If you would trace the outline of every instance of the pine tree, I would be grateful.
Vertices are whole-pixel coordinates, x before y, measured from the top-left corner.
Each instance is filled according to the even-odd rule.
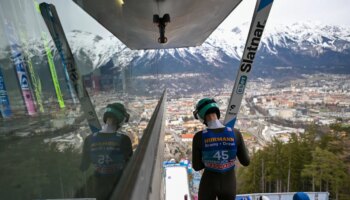
[[[238,170],[238,179],[239,185],[238,189],[239,193],[273,192],[298,191],[328,191],[334,199],[341,200],[345,200],[350,199],[350,191],[348,190],[350,185],[350,158],[349,154],[350,150],[350,131],[349,126],[339,125],[332,125],[330,129],[313,125],[308,128],[304,134],[291,134],[288,143],[283,143],[275,138],[263,148],[252,154],[250,166]],[[327,130],[328,132],[322,131],[321,129]]]

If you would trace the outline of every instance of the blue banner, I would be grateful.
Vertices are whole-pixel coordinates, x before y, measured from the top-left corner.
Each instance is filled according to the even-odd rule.
[[[236,196],[236,199],[234,200],[252,200],[251,196],[243,195],[245,196]]]
[[[3,118],[7,118],[11,116],[12,114],[12,113],[9,100],[7,93],[3,76],[3,75],[0,67],[0,113]]]

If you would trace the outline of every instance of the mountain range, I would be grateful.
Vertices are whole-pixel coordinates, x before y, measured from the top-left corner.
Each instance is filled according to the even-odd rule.
[[[74,54],[78,67],[82,74],[88,74],[98,68],[105,69],[118,68],[118,70],[127,69],[128,75],[135,79],[133,88],[139,88],[139,91],[151,91],[155,88],[174,88],[181,92],[190,92],[200,90],[205,90],[206,85],[222,88],[223,84],[234,80],[249,30],[249,23],[244,23],[237,27],[229,28],[217,28],[201,46],[185,48],[161,50],[131,50],[114,36],[105,37],[78,30],[66,33],[68,41]],[[298,22],[300,23],[273,25],[267,24],[261,42],[259,49],[255,57],[254,66],[251,74],[253,79],[258,77],[281,79],[287,78],[292,79],[304,74],[317,73],[342,73],[350,74],[350,27],[346,27],[309,22]],[[47,64],[44,48],[40,39],[33,39],[28,46],[32,61],[39,71],[40,77],[50,77]],[[7,54],[8,47],[1,50],[0,60],[5,68],[4,75],[12,73],[8,60],[4,63],[3,56]],[[56,65],[61,84],[65,85],[64,73],[61,64]],[[55,63],[62,63],[52,41],[49,41],[54,53]],[[162,75],[170,75],[174,78],[162,78]],[[49,90],[53,90],[52,86],[47,86]],[[138,78],[143,80],[137,82]]]
[[[220,77],[228,78],[233,76],[229,73],[221,73],[222,70],[235,73],[246,41],[249,27],[249,23],[245,23],[240,26],[230,29],[218,28],[211,35],[201,46],[187,48],[160,50],[131,50],[113,36],[105,38],[85,32],[75,31],[68,33],[67,37],[79,65],[84,66],[84,73],[88,73],[94,69],[105,66],[122,68],[127,67],[132,68],[135,76],[156,73],[162,74],[181,73],[213,73]],[[334,73],[350,73],[350,27],[346,27],[307,22],[303,22],[286,25],[277,25],[273,26],[268,24],[265,30],[256,58],[253,72],[254,76],[274,76],[282,70],[293,71],[295,74],[300,73],[308,73],[314,71],[326,71]]]

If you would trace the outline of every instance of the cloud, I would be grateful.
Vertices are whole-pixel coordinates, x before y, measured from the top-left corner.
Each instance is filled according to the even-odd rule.
[[[275,0],[272,8],[270,14],[268,24],[283,24],[288,23],[288,24],[301,21],[316,21],[325,24],[337,25],[350,26],[350,11],[349,13],[350,5],[350,0],[334,0],[330,1],[326,0],[296,0],[292,1],[288,0]],[[223,23],[222,26],[227,26],[238,25],[244,22],[250,22],[252,17],[254,8],[255,8],[256,0],[245,0],[239,5]]]

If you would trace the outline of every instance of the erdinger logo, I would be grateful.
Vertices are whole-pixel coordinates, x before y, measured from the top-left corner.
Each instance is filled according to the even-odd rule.
[[[29,87],[28,79],[26,74],[25,67],[23,63],[19,63],[16,67],[18,78],[19,76],[20,87],[23,89],[28,89]]]
[[[245,87],[247,82],[247,76],[243,75],[240,77],[240,78],[238,86],[236,92],[238,94],[243,94],[244,92]]]
[[[22,89],[28,89],[29,87],[27,76],[25,74],[21,74],[21,78],[20,83]]]
[[[254,32],[253,30],[254,36],[251,40],[250,42],[250,46],[245,49],[246,50],[249,52],[245,55],[243,55],[243,58],[242,63],[240,67],[241,72],[244,72],[249,73],[251,70],[253,61],[259,45],[263,32],[265,23],[261,24],[261,23],[259,20],[258,23],[257,22]]]

